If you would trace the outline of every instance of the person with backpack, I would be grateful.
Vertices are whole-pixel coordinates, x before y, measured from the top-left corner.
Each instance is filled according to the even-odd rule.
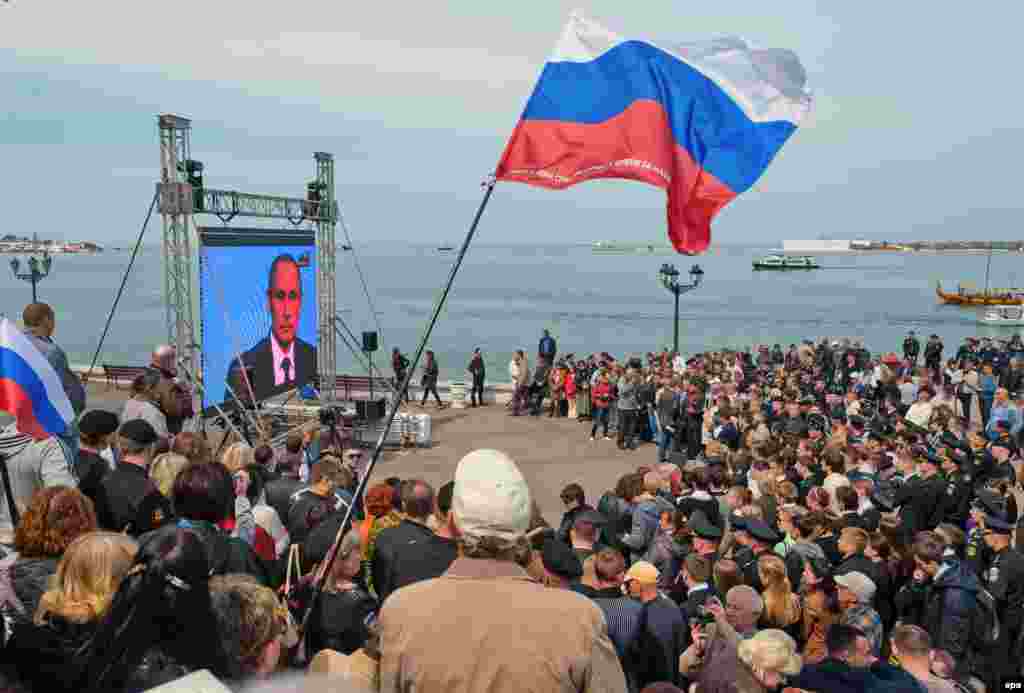
[[[626,573],[623,584],[628,595],[642,604],[637,631],[627,647],[624,659],[624,669],[637,690],[642,690],[650,684],[658,682],[678,683],[680,679],[679,660],[687,645],[686,624],[677,605],[659,592],[658,585],[659,572],[654,565],[646,561],[636,561]]]
[[[955,676],[962,680],[973,674],[985,679],[985,658],[994,643],[992,636],[998,620],[990,595],[972,570],[957,560],[944,557],[945,544],[935,532],[919,532],[913,543],[912,552],[917,566],[912,579],[897,595],[896,602],[900,612],[906,615],[904,622],[914,621],[932,635],[934,648],[947,650],[956,662]]]

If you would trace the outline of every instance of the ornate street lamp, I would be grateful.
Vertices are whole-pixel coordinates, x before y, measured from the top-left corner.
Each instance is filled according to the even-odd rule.
[[[38,282],[47,277],[51,271],[52,263],[52,258],[45,249],[41,259],[33,255],[29,257],[27,263],[29,272],[20,272],[21,262],[17,257],[11,259],[10,265],[16,278],[32,283],[32,297],[33,303],[38,302],[37,297],[37,286]],[[38,247],[37,240],[34,236],[34,245]]]
[[[686,293],[698,287],[705,272],[695,263],[688,272],[692,281],[688,284],[679,282],[680,273],[673,264],[664,263],[658,273],[661,284],[675,296],[674,332],[673,349],[675,353],[679,353],[679,298],[681,294]]]

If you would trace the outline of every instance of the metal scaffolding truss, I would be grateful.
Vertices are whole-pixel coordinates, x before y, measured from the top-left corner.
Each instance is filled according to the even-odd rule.
[[[265,218],[286,219],[297,225],[304,221],[321,222],[332,222],[338,215],[331,215],[331,206],[325,202],[312,202],[305,199],[293,198],[219,190],[204,188],[202,192],[202,213],[215,214],[227,223],[236,216]]]
[[[198,259],[197,246],[192,225],[191,190],[187,183],[182,163],[190,159],[190,120],[172,115],[160,115],[158,119],[160,134],[160,208],[163,224],[164,295],[168,342],[177,348],[179,357],[185,361],[193,372],[198,372],[200,364],[194,317],[197,313],[195,281],[198,276]]]
[[[201,380],[201,335],[196,328],[200,311],[198,303],[199,246],[194,217],[199,214],[217,215],[225,225],[236,217],[276,219],[288,219],[294,226],[309,221],[316,229],[318,308],[318,372],[323,375],[321,397],[329,402],[334,400],[336,361],[335,305],[336,297],[336,252],[335,231],[338,215],[335,191],[333,155],[321,152],[314,153],[316,179],[306,188],[315,190],[317,197],[295,198],[193,187],[189,182],[187,170],[191,162],[191,120],[174,115],[159,115],[161,177],[158,185],[159,209],[163,219],[164,298],[169,343],[176,346],[179,356]]]

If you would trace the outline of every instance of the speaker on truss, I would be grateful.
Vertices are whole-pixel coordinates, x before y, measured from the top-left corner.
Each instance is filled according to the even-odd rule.
[[[376,332],[370,331],[364,331],[362,334],[362,350],[367,353],[372,353],[378,351],[378,336]]]

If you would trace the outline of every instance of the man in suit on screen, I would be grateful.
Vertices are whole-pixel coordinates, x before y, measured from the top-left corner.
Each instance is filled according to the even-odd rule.
[[[241,358],[251,376],[251,385],[257,401],[288,390],[302,387],[312,379],[318,369],[316,348],[297,337],[302,305],[302,289],[299,265],[291,255],[283,254],[275,258],[270,267],[267,295],[271,322],[271,334],[242,354]],[[240,372],[236,358],[229,367],[228,380],[238,397],[245,401],[249,399],[245,384],[231,374]]]

